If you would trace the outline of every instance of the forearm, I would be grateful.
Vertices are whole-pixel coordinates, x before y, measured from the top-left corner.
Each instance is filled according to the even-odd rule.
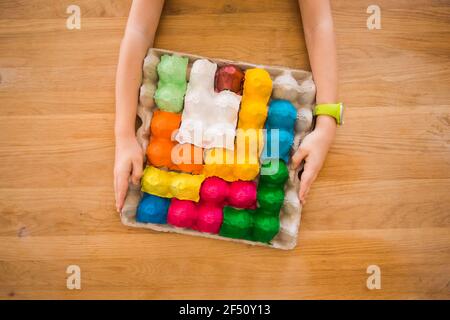
[[[125,138],[134,136],[137,104],[142,75],[142,64],[148,48],[152,46],[164,0],[133,0],[127,25],[120,49],[119,58],[116,76],[116,114],[115,129],[116,139]]]
[[[317,90],[316,97],[316,103],[336,103],[338,100],[338,92],[337,57],[336,42],[330,5],[329,0],[299,0],[303,26],[310,63]]]
[[[142,74],[142,63],[146,50],[140,41],[136,41],[135,36],[125,36],[122,41],[119,60],[116,77],[116,112],[115,133],[117,138],[135,135],[134,134],[134,127],[136,115],[136,111],[138,102],[138,95]]]

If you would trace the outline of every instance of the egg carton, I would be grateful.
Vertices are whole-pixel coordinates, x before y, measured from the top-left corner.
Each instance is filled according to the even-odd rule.
[[[295,127],[294,143],[291,149],[291,155],[298,147],[302,139],[311,131],[313,119],[312,110],[315,103],[316,88],[312,78],[311,72],[277,66],[260,65],[244,62],[213,58],[155,48],[150,48],[143,62],[143,77],[137,110],[137,126],[136,137],[143,150],[147,149],[150,136],[150,124],[153,113],[157,108],[153,98],[158,80],[156,68],[162,55],[166,54],[183,56],[188,58],[187,81],[189,81],[190,69],[194,61],[198,59],[207,59],[220,66],[231,64],[238,66],[243,70],[254,68],[263,68],[269,73],[273,82],[273,87],[271,99],[283,99],[288,100],[297,108],[297,117]],[[280,231],[269,243],[264,243],[232,238],[180,228],[167,224],[140,223],[136,221],[136,211],[142,196],[141,188],[130,183],[124,206],[120,214],[121,220],[124,225],[132,227],[143,228],[164,232],[173,232],[183,234],[237,242],[253,245],[263,246],[287,250],[292,249],[296,246],[301,217],[302,207],[298,197],[299,179],[298,175],[301,168],[294,170],[289,167],[289,178],[285,185],[285,196],[283,205],[280,211]]]

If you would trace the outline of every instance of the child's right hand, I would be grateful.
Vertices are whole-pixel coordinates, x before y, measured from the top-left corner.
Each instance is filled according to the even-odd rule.
[[[143,165],[144,153],[135,136],[124,138],[117,138],[116,141],[115,162],[114,173],[114,183],[116,208],[119,213],[122,210],[127,192],[130,178],[133,184],[138,185],[143,173]]]

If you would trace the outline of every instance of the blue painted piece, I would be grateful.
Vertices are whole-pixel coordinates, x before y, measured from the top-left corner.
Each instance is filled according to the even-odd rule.
[[[265,145],[261,157],[262,163],[270,160],[283,159],[287,164],[290,154],[290,149],[292,145],[294,137],[294,127],[297,115],[297,110],[289,100],[272,100],[269,106],[268,114],[265,126],[266,131],[265,136]],[[278,134],[273,130],[278,128]]]
[[[142,198],[139,204],[137,209],[136,220],[137,222],[146,223],[167,224],[167,214],[170,202],[170,199],[158,197],[150,194],[144,193]]]

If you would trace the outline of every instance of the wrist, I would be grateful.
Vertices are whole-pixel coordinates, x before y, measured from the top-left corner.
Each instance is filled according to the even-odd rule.
[[[135,137],[135,133],[134,126],[127,125],[126,123],[119,123],[121,122],[116,120],[115,127],[114,131],[116,140],[126,140]]]
[[[131,140],[136,138],[134,131],[130,130],[126,130],[116,129],[115,132],[115,138],[116,142],[127,141]]]
[[[316,119],[316,123],[315,127],[318,128],[324,128],[324,129],[336,131],[337,125],[336,120],[333,116],[329,115],[321,114],[322,115],[317,115]]]
[[[336,120],[336,119],[331,116],[325,115],[318,115],[316,119],[315,131],[316,130],[323,132],[325,137],[330,139],[330,141],[334,139],[336,132],[337,127]]]

